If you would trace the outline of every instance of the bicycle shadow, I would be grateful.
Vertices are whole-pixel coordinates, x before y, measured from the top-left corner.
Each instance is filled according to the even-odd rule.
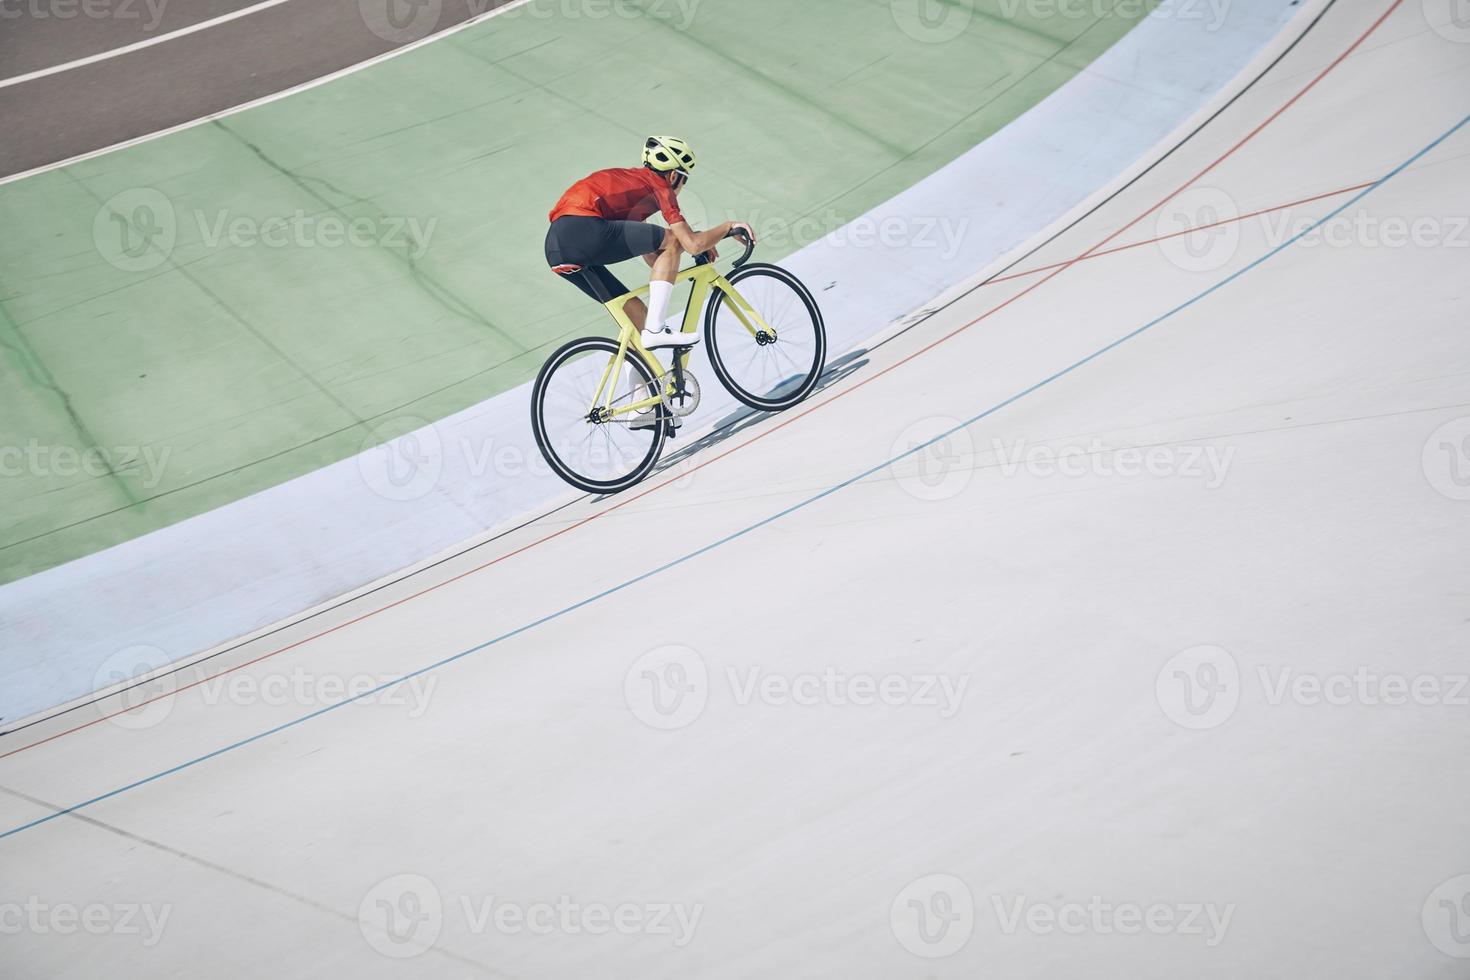
[[[686,461],[698,453],[718,445],[751,428],[773,414],[742,406],[717,423],[713,430],[695,441],[666,456],[653,473],[660,474]],[[860,349],[846,354],[827,365],[812,392],[808,398],[847,378],[868,365],[868,349]]]

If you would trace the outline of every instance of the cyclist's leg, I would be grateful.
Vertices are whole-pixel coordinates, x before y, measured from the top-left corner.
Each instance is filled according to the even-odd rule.
[[[625,221],[608,221],[603,224],[604,239],[597,252],[600,264],[612,264],[638,257],[657,259],[675,237],[662,227],[643,222]],[[641,299],[633,299],[625,307],[625,312],[641,331],[649,326],[648,305]],[[667,277],[671,293],[674,276],[677,272],[677,256],[672,270]],[[652,267],[657,261],[649,261]]]
[[[682,250],[675,235],[671,233],[666,233],[651,263],[649,308],[646,317],[646,329],[659,330],[663,328],[674,287],[674,282],[678,272]]]
[[[620,222],[585,216],[565,216],[550,225],[546,242],[546,258],[551,267],[576,264],[583,267],[583,271],[565,276],[600,304],[627,293],[627,288],[607,270],[606,266],[655,251],[663,245],[664,229],[639,222]],[[646,306],[636,299],[626,304],[625,311],[641,331],[645,323]]]
[[[652,348],[689,346],[698,342],[698,336],[667,328],[664,323],[672,296],[682,251],[674,234],[660,227],[639,222],[606,222],[608,241],[599,252],[605,261],[614,262],[641,255],[651,265],[649,300],[647,304],[635,299],[629,302],[625,308],[629,316],[642,332],[645,346]]]
[[[583,266],[577,271],[563,274],[562,277],[575,285],[591,298],[601,304],[605,304],[615,298],[628,293],[628,288],[604,266]]]
[[[560,276],[572,283],[597,302],[604,304],[629,291],[605,266],[573,267],[574,271],[559,271]],[[621,385],[616,391],[613,401],[622,403],[642,401],[652,396],[652,391],[647,389],[639,382],[630,360],[638,356],[630,350],[622,366]],[[637,410],[639,418],[652,415],[651,407]],[[633,428],[644,427],[640,421]]]

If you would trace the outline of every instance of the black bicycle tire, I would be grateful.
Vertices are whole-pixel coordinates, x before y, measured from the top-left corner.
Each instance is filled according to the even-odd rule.
[[[814,363],[809,374],[798,388],[782,399],[766,399],[745,390],[734,381],[721,359],[714,328],[720,305],[728,300],[725,293],[717,291],[705,310],[705,333],[710,362],[718,379],[733,396],[749,407],[768,412],[778,412],[791,408],[808,397],[818,384],[825,365],[827,344],[824,321],[819,307],[810,291],[795,275],[778,266],[765,263],[748,263],[727,277],[733,286],[752,276],[767,276],[781,280],[793,289],[802,301],[812,319],[817,341]]]
[[[610,481],[593,480],[576,472],[556,454],[547,435],[543,415],[543,404],[549,380],[559,366],[574,354],[599,350],[615,355],[618,349],[618,343],[603,337],[587,337],[568,342],[551,355],[543,365],[533,386],[531,401],[531,418],[533,434],[539,451],[557,476],[575,488],[591,494],[606,495],[618,493],[640,483],[657,465],[667,438],[668,411],[661,405],[656,409],[660,423],[655,427],[655,437],[644,460],[625,477]],[[648,385],[658,381],[648,366],[633,356],[626,359]]]

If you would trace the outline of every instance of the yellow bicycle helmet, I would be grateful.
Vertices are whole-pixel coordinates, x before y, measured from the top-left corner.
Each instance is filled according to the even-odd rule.
[[[661,173],[676,171],[689,175],[696,165],[696,157],[688,143],[679,138],[663,136],[654,136],[647,139],[643,153],[643,161],[645,165]]]

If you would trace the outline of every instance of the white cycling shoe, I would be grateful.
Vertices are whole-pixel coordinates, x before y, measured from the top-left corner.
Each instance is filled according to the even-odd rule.
[[[698,333],[686,333],[666,325],[660,329],[652,330],[644,329],[641,334],[642,343],[645,348],[650,350],[666,348],[677,348],[690,347],[699,343],[700,339]]]

